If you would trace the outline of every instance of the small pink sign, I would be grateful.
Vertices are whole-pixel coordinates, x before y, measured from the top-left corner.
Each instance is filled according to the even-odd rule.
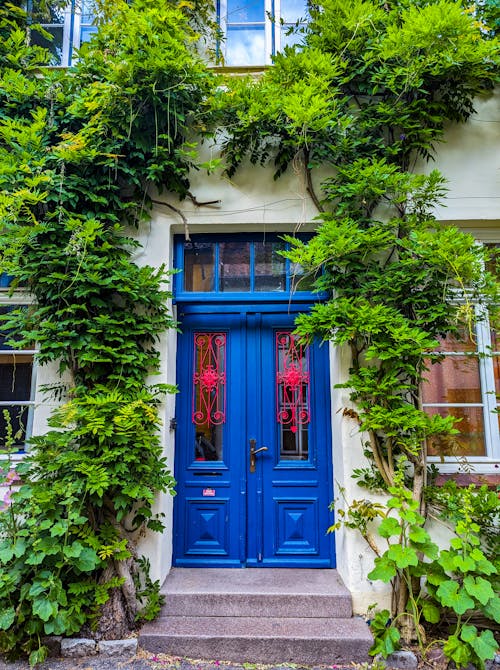
[[[216,493],[215,489],[209,488],[205,488],[207,489],[203,489],[202,495],[205,497],[213,497],[217,494]]]

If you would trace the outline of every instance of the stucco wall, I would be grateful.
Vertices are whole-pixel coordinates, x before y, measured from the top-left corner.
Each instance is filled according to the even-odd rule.
[[[275,182],[272,169],[246,166],[231,181],[218,174],[208,176],[201,171],[192,175],[192,191],[200,202],[218,200],[218,204],[207,207],[197,207],[189,201],[171,203],[181,208],[188,220],[190,232],[289,231],[309,226],[317,213],[309,197],[301,174],[291,169],[285,177]],[[492,239],[497,239],[500,231],[500,93],[487,99],[478,101],[476,114],[466,126],[450,125],[435,163],[417,165],[416,170],[426,171],[436,167],[448,177],[450,190],[445,202],[437,211],[439,218],[447,222],[455,222],[471,230],[483,228]],[[352,591],[355,611],[363,614],[371,603],[387,604],[388,590],[381,583],[373,584],[365,577],[372,567],[373,553],[354,531],[338,531],[336,541],[338,569],[348,588]],[[352,469],[363,465],[362,441],[355,422],[341,412],[349,403],[347,390],[333,390],[332,395],[332,419],[334,476],[336,496],[342,486],[348,500],[365,496],[349,476]],[[157,204],[151,222],[144,224],[138,234],[144,248],[137,253],[137,262],[155,265],[172,264],[172,234],[183,232],[183,225],[178,216],[162,204]],[[165,515],[166,531],[163,536],[149,533],[141,544],[141,551],[151,559],[154,578],[162,580],[170,570],[172,550],[172,497],[160,495],[157,508]],[[160,377],[154,380],[175,384],[176,333],[170,330],[161,340],[162,368]],[[170,429],[170,421],[175,415],[175,396],[168,396],[162,407],[163,427],[161,437],[170,468],[174,463],[174,431]],[[332,383],[343,381],[348,373],[349,361],[348,351],[331,348]],[[38,395],[34,429],[38,433],[45,429],[46,418],[51,408],[49,401]],[[53,371],[47,367],[40,371],[39,384],[49,381]],[[217,149],[205,148],[209,155]]]

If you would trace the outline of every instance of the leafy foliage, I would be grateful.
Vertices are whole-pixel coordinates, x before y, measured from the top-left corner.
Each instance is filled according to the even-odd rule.
[[[152,617],[159,607],[158,584],[137,573],[150,567],[136,556],[136,541],[145,528],[162,531],[163,521],[152,511],[156,493],[173,491],[174,482],[161,451],[158,408],[164,394],[176,390],[164,384],[151,385],[148,378],[159,370],[159,355],[156,345],[161,333],[176,326],[168,310],[168,274],[163,267],[140,266],[133,260],[139,249],[132,229],[148,219],[151,187],[164,188],[185,198],[189,188],[188,172],[195,167],[195,153],[188,139],[203,121],[203,103],[214,83],[195,51],[196,36],[184,10],[171,3],[102,1],[99,31],[80,51],[77,65],[69,71],[39,69],[49,60],[46,50],[27,43],[27,18],[22,10],[8,3],[0,7],[0,163],[1,271],[13,276],[12,290],[22,286],[35,298],[32,306],[7,312],[2,323],[17,348],[37,342],[39,363],[57,362],[63,378],[46,392],[63,401],[49,418],[49,431],[31,440],[29,457],[17,468],[22,484],[10,493],[10,504],[0,516],[0,651],[13,657],[26,652],[32,664],[42,661],[46,653],[41,641],[45,634],[74,634],[87,624],[99,635],[124,635],[140,615]],[[108,604],[113,606],[115,630],[100,629]]]
[[[371,577],[393,585],[392,611],[379,613],[374,621],[375,653],[389,654],[401,641],[419,640],[423,648],[421,621],[437,622],[442,612],[453,612],[459,619],[444,652],[460,666],[471,661],[481,667],[494,651],[491,637],[466,621],[477,608],[493,621],[498,604],[484,582],[492,563],[477,545],[479,532],[471,517],[458,527],[450,550],[454,569],[441,565],[449,554],[439,551],[425,529],[426,444],[445,453],[457,432],[455,417],[423,412],[421,392],[429,367],[441,360],[436,351],[441,338],[473,331],[477,316],[497,303],[499,288],[493,276],[483,270],[489,257],[470,236],[453,227],[441,226],[432,213],[446,191],[445,179],[435,170],[423,176],[411,172],[417,158],[430,159],[449,122],[465,122],[474,111],[474,99],[491,89],[498,79],[498,42],[495,38],[495,2],[471,8],[450,0],[380,2],[325,0],[311,8],[312,22],[302,30],[302,41],[276,57],[274,66],[256,81],[235,80],[215,95],[215,107],[221,121],[221,139],[230,176],[246,158],[256,164],[274,160],[277,178],[291,165],[303,173],[309,194],[320,212],[316,233],[307,244],[288,237],[292,249],[284,255],[316,278],[315,287],[331,297],[297,319],[297,331],[306,342],[316,337],[350,348],[352,365],[344,385],[353,404],[343,413],[358,424],[368,465],[353,474],[359,483],[391,495],[384,509],[368,500],[344,501],[336,524],[358,529],[377,555]],[[425,599],[420,591],[420,582],[430,568],[444,579]]]

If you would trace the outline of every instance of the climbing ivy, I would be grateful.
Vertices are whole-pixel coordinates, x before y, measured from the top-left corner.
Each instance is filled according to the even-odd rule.
[[[290,237],[291,251],[285,255],[315,277],[317,290],[329,292],[330,298],[297,319],[297,331],[307,342],[316,336],[350,349],[352,363],[348,378],[342,386],[349,390],[352,406],[345,408],[344,418],[358,427],[368,465],[354,473],[359,484],[391,494],[386,507],[357,500],[341,511],[347,527],[359,530],[379,556],[371,577],[393,584],[392,610],[376,617],[374,653],[390,654],[402,636],[406,643],[418,638],[424,648],[420,625],[425,619],[435,624],[435,611],[420,593],[420,580],[429,570],[424,561],[435,560],[437,580],[427,586],[434,608],[453,608],[459,624],[443,650],[460,667],[471,661],[482,667],[495,651],[492,639],[466,623],[475,607],[498,624],[498,596],[483,587],[484,576],[495,580],[500,566],[483,563],[478,547],[478,529],[469,516],[455,527],[453,560],[434,546],[423,528],[426,518],[426,444],[445,451],[458,433],[453,416],[428,415],[422,408],[421,391],[428,368],[441,360],[435,352],[442,337],[473,333],[475,320],[498,301],[498,283],[484,268],[489,256],[470,236],[455,228],[441,226],[433,215],[447,188],[444,178],[435,170],[423,176],[413,172],[417,161],[431,160],[448,124],[465,122],[474,111],[475,98],[491,90],[498,78],[499,50],[495,32],[499,12],[494,2],[474,8],[451,0],[377,2],[370,0],[324,0],[310,9],[311,23],[301,30],[301,43],[276,57],[274,66],[258,80],[235,80],[216,94],[214,106],[221,120],[221,139],[229,174],[233,174],[245,159],[260,165],[273,160],[277,178],[291,166],[302,175],[318,211],[316,234],[306,244]],[[467,600],[467,607],[455,607],[453,594]],[[378,547],[388,542],[385,553]]]
[[[17,468],[18,488],[12,488],[8,509],[0,515],[0,651],[13,657],[26,652],[34,665],[47,655],[43,640],[46,634],[74,634],[86,626],[98,637],[119,637],[127,634],[141,616],[150,618],[159,610],[158,585],[140,571],[149,567],[137,554],[137,541],[146,528],[160,532],[164,524],[153,508],[157,492],[172,492],[174,482],[161,451],[159,410],[163,395],[175,389],[154,380],[159,368],[158,340],[161,333],[176,326],[169,311],[168,274],[164,267],[139,266],[134,260],[139,247],[134,230],[148,221],[153,189],[166,189],[182,198],[189,194],[189,172],[197,166],[191,138],[203,121],[204,102],[213,88],[213,78],[195,51],[197,37],[187,15],[195,9],[167,2],[110,0],[99,4],[101,17],[97,35],[81,48],[77,64],[69,70],[45,69],[49,54],[40,47],[30,46],[30,34],[41,29],[33,20],[43,17],[44,5],[34,5],[30,18],[15,4],[0,4],[0,167],[1,270],[12,277],[11,288],[29,291],[33,304],[7,312],[3,325],[15,347],[30,348],[36,340],[38,364],[55,363],[61,380],[45,390],[48,399],[59,403],[49,419],[49,431],[30,440],[29,454]],[[6,452],[14,442],[7,435]]]

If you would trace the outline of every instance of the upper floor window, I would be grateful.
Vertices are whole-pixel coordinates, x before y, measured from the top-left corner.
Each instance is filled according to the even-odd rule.
[[[49,5],[48,13],[40,16],[33,16],[33,22],[39,25],[52,36],[52,40],[43,35],[40,31],[32,30],[31,40],[32,44],[44,47],[51,53],[50,65],[69,66],[75,58],[76,52],[84,42],[88,41],[97,28],[93,24],[95,15],[94,10],[94,0],[71,0],[63,9]]]
[[[240,235],[223,236],[215,235],[193,235],[191,241],[187,242],[181,237],[176,238],[175,266],[182,271],[175,277],[176,298],[184,300],[205,299],[211,294],[211,298],[223,300],[248,299],[258,300],[267,299],[275,300],[280,299],[288,300],[292,294],[298,298],[306,299],[311,297],[312,279],[304,276],[301,267],[284,258],[279,252],[287,248],[287,243],[275,235]]]
[[[218,22],[225,38],[219,47],[224,60],[224,64],[230,66],[263,65],[270,64],[274,55],[285,47],[298,41],[298,35],[290,32],[293,26],[307,19],[307,0],[217,0],[217,14]]]

